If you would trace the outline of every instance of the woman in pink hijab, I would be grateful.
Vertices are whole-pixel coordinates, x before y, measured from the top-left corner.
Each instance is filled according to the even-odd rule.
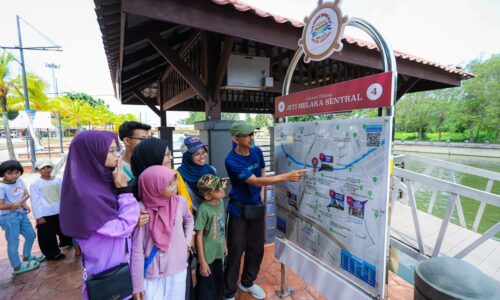
[[[162,166],[152,166],[143,171],[138,180],[139,195],[142,200],[141,207],[147,209],[150,219],[149,223],[145,226],[137,227],[134,232],[132,238],[131,267],[134,299],[184,299],[186,286],[187,258],[190,249],[193,233],[194,221],[184,197],[177,195],[177,186],[178,180],[176,172],[169,168]],[[145,266],[144,261],[148,261],[148,267]]]

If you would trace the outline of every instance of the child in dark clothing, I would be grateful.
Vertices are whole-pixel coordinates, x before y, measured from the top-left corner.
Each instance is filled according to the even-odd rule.
[[[222,299],[223,293],[223,260],[227,250],[225,242],[225,211],[223,198],[225,194],[224,190],[226,183],[217,176],[210,174],[205,174],[199,180],[197,186],[200,195],[203,195],[205,201],[199,206],[197,217],[195,224],[196,236],[196,244],[198,252],[198,262],[196,293],[197,299],[210,300],[217,300]]]

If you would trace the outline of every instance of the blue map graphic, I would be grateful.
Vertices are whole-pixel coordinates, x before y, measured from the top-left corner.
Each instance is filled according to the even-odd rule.
[[[333,170],[335,171],[339,171],[348,169],[348,168],[353,166],[365,158],[372,153],[377,149],[377,147],[373,147],[363,154],[361,157],[354,160],[348,164],[342,167],[334,167]],[[291,163],[300,167],[302,167],[313,168],[315,166],[300,162],[297,160],[286,151],[284,146],[285,145],[281,144],[281,148],[285,155]],[[385,144],[385,140],[381,140],[381,146]]]

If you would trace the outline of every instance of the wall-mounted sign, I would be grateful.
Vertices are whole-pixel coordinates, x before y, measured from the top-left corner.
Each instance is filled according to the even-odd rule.
[[[316,9],[305,19],[305,23],[301,39],[299,39],[298,43],[304,50],[304,60],[307,64],[310,60],[319,61],[326,59],[336,51],[341,51],[343,45],[341,41],[343,34],[344,26],[348,20],[348,16],[343,16],[340,7],[341,0],[337,0],[334,2],[323,2],[320,0]]]
[[[391,106],[392,86],[392,72],[385,72],[352,80],[329,85],[294,93],[287,96],[280,96],[275,99],[275,117],[280,117],[337,112],[359,109],[385,107]]]

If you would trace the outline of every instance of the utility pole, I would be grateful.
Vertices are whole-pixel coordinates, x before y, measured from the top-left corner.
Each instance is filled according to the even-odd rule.
[[[17,15],[16,14],[17,25],[19,44],[20,56],[20,60],[22,72],[24,91],[25,105],[25,109],[29,118],[30,117],[28,113],[30,109],[29,99],[27,87],[26,71],[25,70],[24,56],[22,42],[20,26],[19,20],[19,16]],[[34,142],[33,137],[30,130],[26,130],[28,131],[29,142],[31,154],[32,172],[36,171],[35,170],[35,164],[36,160]]]
[[[55,75],[55,69],[59,69],[61,65],[57,65],[53,63],[47,64],[46,62],[46,67],[50,68],[52,70],[52,74],[54,91],[57,100],[58,97],[58,92],[57,81]],[[58,124],[59,134],[60,145],[61,153],[64,153],[63,144],[63,136],[61,118],[60,111],[57,111]]]

